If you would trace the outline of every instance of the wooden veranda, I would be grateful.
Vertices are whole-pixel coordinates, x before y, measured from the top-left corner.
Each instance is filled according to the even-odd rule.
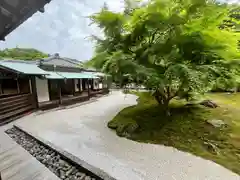
[[[13,117],[17,117],[29,112],[37,108],[37,102],[35,80],[34,76],[28,75],[20,75],[10,71],[2,69],[0,69],[0,124],[3,124],[7,122]]]

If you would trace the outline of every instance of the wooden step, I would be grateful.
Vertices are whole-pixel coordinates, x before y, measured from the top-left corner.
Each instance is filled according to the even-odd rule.
[[[15,111],[24,107],[30,106],[32,105],[28,102],[24,102],[22,103],[17,105],[15,104],[7,108],[5,108],[5,109],[0,111],[0,115],[14,111]]]
[[[26,107],[24,107],[22,108],[8,113],[1,115],[0,116],[0,122],[2,122],[9,118],[13,118],[13,117],[25,112],[32,110],[34,108],[30,105]]]
[[[19,94],[21,95],[16,95],[8,97],[1,98],[0,96],[0,102],[8,100],[8,101],[12,99],[24,97],[31,95],[32,94]]]
[[[6,110],[7,109],[9,109],[14,106],[18,106],[24,104],[29,104],[32,102],[30,100],[26,99],[25,100],[19,101],[18,101],[11,103],[3,105],[0,105],[0,113]]]
[[[17,96],[11,97],[0,99],[0,106],[4,106],[8,104],[12,104],[20,101],[27,100],[31,100],[32,96],[33,95],[28,94],[27,95]]]

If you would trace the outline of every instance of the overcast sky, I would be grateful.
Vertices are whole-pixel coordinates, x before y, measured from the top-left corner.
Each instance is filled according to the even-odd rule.
[[[111,10],[120,11],[123,7],[123,0],[53,0],[45,6],[45,13],[36,13],[29,19],[19,27],[6,37],[6,42],[0,41],[0,49],[7,48],[13,48],[17,46],[27,48],[35,48],[42,51],[51,54],[58,53],[62,56],[71,58],[75,58],[82,61],[90,59],[92,57],[94,44],[87,38],[92,34],[100,34],[99,30],[93,26],[89,26],[90,22],[86,16],[99,11],[102,6],[106,2]],[[232,0],[238,2],[240,0]]]
[[[35,48],[44,52],[51,54],[58,52],[62,56],[73,58],[80,60],[87,60],[92,57],[93,49],[93,43],[87,38],[92,34],[99,34],[99,30],[93,26],[89,26],[90,20],[86,16],[94,13],[99,11],[106,1],[110,9],[117,11],[121,10],[123,7],[123,0],[53,0],[45,6],[45,12],[41,13],[39,12],[35,14],[10,34],[6,37],[6,41],[0,41],[0,49],[7,48],[13,48],[17,46],[27,48]]]

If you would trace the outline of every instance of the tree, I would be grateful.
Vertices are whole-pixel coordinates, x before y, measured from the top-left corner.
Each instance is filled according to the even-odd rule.
[[[0,58],[4,59],[5,58],[9,59],[7,58],[22,60],[34,60],[43,58],[48,56],[47,54],[42,52],[35,49],[27,48],[21,48],[15,47],[17,48],[7,49],[7,48],[1,51],[0,52]]]
[[[220,28],[232,28],[238,31],[239,31],[240,27],[240,6],[238,5],[232,5],[234,6],[229,6],[228,18],[227,16],[226,18],[220,26]]]
[[[229,9],[227,5],[218,4],[213,1],[197,0],[180,0],[176,1],[172,0],[152,0],[145,4],[140,3],[133,8],[128,8],[129,0],[125,9],[131,9],[131,13],[122,12],[118,13],[103,9],[99,12],[91,16],[93,23],[97,24],[104,32],[105,38],[96,38],[97,44],[97,48],[102,50],[92,59],[92,64],[97,66],[114,77],[121,80],[126,74],[130,74],[132,78],[140,77],[143,85],[153,90],[153,95],[159,104],[165,109],[169,116],[169,103],[175,96],[186,97],[188,98],[197,93],[208,91],[213,85],[218,78],[229,79],[233,79],[233,74],[230,70],[232,60],[240,57],[237,48],[238,35],[233,30],[226,28],[219,28],[228,15]]]

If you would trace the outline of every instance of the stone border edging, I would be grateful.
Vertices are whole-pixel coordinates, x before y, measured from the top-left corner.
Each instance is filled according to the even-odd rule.
[[[83,168],[83,170],[87,171],[90,174],[94,174],[92,175],[97,176],[103,179],[104,180],[118,180],[112,177],[108,174],[99,168],[97,168],[80,159],[79,158],[56,146],[52,143],[48,141],[47,141],[40,137],[24,130],[23,128],[18,125],[13,125],[13,127],[14,127],[25,133],[37,141],[41,144],[42,144],[46,146],[54,151],[55,151],[65,158],[65,159],[70,161],[74,164],[79,167],[79,166]]]

